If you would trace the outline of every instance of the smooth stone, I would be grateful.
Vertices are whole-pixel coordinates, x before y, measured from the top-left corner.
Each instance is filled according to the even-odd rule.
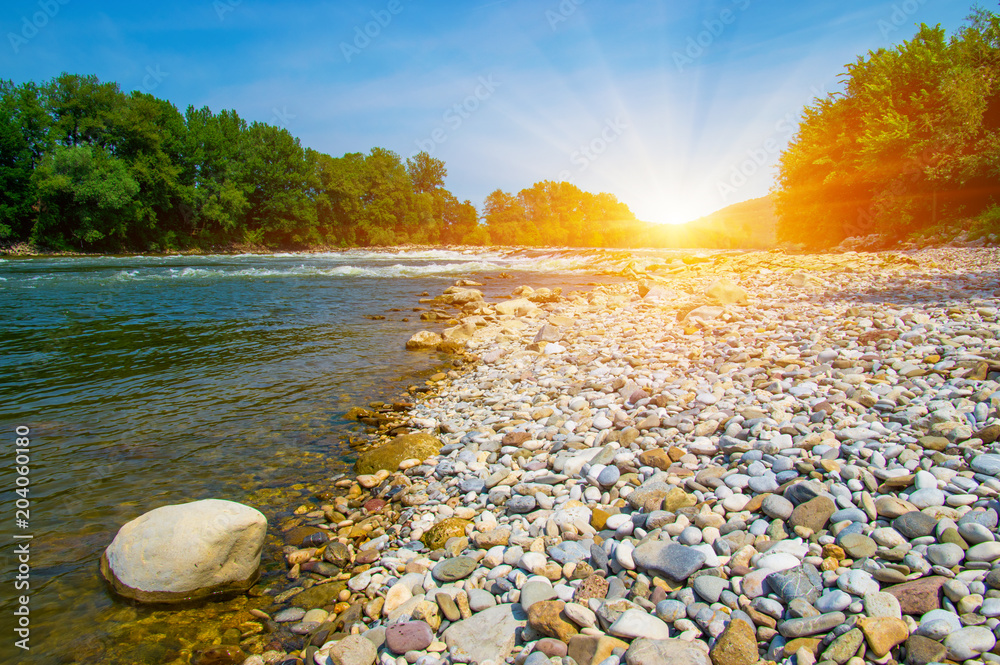
[[[906,641],[905,646],[907,654],[906,661],[906,665],[928,665],[931,663],[938,663],[943,661],[947,655],[948,649],[944,645],[937,641],[918,635],[913,634]]]
[[[799,567],[772,573],[767,579],[768,584],[772,590],[788,602],[796,598],[801,598],[812,604],[819,598],[823,588],[823,580],[818,570],[811,564],[803,562]]]
[[[757,567],[762,568],[768,568],[777,571],[782,571],[797,568],[801,563],[801,559],[796,555],[786,552],[778,552],[772,553],[768,552],[757,561]]]
[[[663,665],[668,663],[672,665],[714,665],[704,642],[679,639],[669,639],[659,640],[640,638],[632,642],[625,653],[624,662],[628,665]],[[582,665],[584,661],[577,661]]]
[[[968,626],[954,632],[944,639],[944,645],[948,650],[949,659],[959,662],[971,659],[991,650],[996,644],[996,639],[992,631],[984,626]]]
[[[959,525],[958,530],[959,535],[970,545],[974,545],[987,542],[991,542],[995,540],[995,536],[989,528],[977,523],[967,523]]]
[[[390,651],[398,654],[402,654],[412,650],[424,650],[434,641],[434,632],[426,622],[418,620],[395,623],[386,628],[385,638],[386,644]]]
[[[563,565],[570,563],[579,563],[588,559],[591,555],[591,549],[577,541],[567,540],[548,548],[546,552],[549,558]]]
[[[880,589],[880,585],[868,572],[858,569],[852,569],[841,575],[837,580],[837,587],[853,595],[863,597],[869,593],[878,592]]]
[[[620,477],[620,471],[617,466],[607,466],[599,473],[597,481],[603,487],[613,486],[617,482]]]
[[[260,559],[268,522],[260,511],[240,503],[216,499],[206,499],[182,504],[166,505],[144,513],[122,526],[100,559],[100,573],[119,595],[141,602],[171,603],[248,590],[259,578]]]
[[[325,653],[327,657],[326,662],[344,665],[372,665],[378,656],[375,644],[366,637],[359,635],[348,635],[335,642],[324,644],[319,653]]]
[[[529,513],[535,510],[537,506],[537,502],[534,496],[528,495],[516,495],[507,500],[506,509],[508,514],[524,514]]]
[[[829,631],[846,620],[846,615],[841,612],[834,612],[812,617],[806,617],[786,620],[778,623],[778,630],[783,637],[788,638],[804,637]]]
[[[657,616],[664,621],[670,623],[686,617],[686,605],[678,600],[667,599],[657,603],[655,610]]]
[[[850,658],[854,656],[858,649],[864,641],[864,635],[860,629],[854,628],[836,638],[822,654],[823,660],[827,660],[835,662],[839,665],[844,665]]]
[[[938,576],[925,577],[909,582],[888,587],[884,591],[896,597],[900,604],[902,614],[921,615],[932,610],[940,608],[940,600],[941,588],[946,578]]]
[[[279,612],[272,617],[275,622],[280,623],[297,622],[304,618],[306,611],[304,608],[292,607]]]
[[[470,618],[452,624],[443,632],[442,639],[454,655],[467,659],[463,662],[482,662],[486,661],[501,662],[509,656],[514,647],[518,629],[524,628],[527,622],[527,615],[520,605],[502,604],[472,615]]]
[[[909,635],[909,630],[906,623],[901,619],[885,617],[865,617],[858,620],[858,625],[864,634],[868,647],[877,658],[881,658],[889,654],[892,649],[906,640]]]
[[[893,528],[905,537],[911,539],[927,536],[932,534],[937,525],[937,520],[932,516],[922,512],[916,511],[912,511],[894,519],[892,523]]]
[[[994,541],[980,543],[971,547],[965,552],[965,558],[967,562],[993,562],[1000,558],[1000,542]]]
[[[440,582],[451,582],[463,579],[471,574],[478,566],[476,560],[469,557],[460,556],[458,557],[444,559],[437,563],[432,570],[432,575],[434,579]]]
[[[469,607],[472,612],[480,612],[484,610],[497,605],[496,597],[491,593],[482,589],[467,589],[466,593],[468,598]]]
[[[691,586],[698,595],[709,603],[714,603],[718,602],[723,591],[729,587],[729,581],[721,578],[707,575],[701,575],[692,581]]]
[[[993,476],[1000,474],[1000,454],[982,454],[972,458],[969,466],[978,473]]]
[[[992,597],[994,598],[985,598],[981,607],[980,608],[978,613],[987,618],[995,618],[1000,617],[1000,598]]]
[[[653,572],[679,582],[685,580],[705,563],[706,556],[703,552],[687,546],[659,541],[644,542],[632,552],[632,556],[637,566],[641,569]]]
[[[528,609],[528,623],[531,628],[542,635],[555,638],[567,643],[571,637],[579,632],[576,626],[562,618],[561,614],[565,604],[562,600],[538,601]]]
[[[629,609],[622,613],[608,628],[608,633],[617,637],[629,639],[643,638],[654,639],[668,639],[670,635],[669,626],[662,620],[641,610],[635,609]]]
[[[946,629],[940,633],[940,637],[942,638],[953,632],[962,629],[962,623],[958,615],[943,609],[929,611],[921,616],[919,623],[919,629],[921,633],[926,635],[926,629],[933,624],[941,623],[945,625]]]
[[[851,559],[860,559],[874,556],[877,550],[877,543],[872,539],[863,535],[850,533],[838,539],[838,543],[845,551]]]
[[[832,515],[836,510],[836,506],[832,500],[824,496],[818,496],[796,506],[787,522],[793,527],[801,526],[810,529],[814,532],[822,530],[826,525]]]
[[[522,608],[526,611],[535,603],[555,599],[557,594],[554,588],[550,583],[535,579],[527,581],[520,591],[519,601]]]
[[[958,565],[965,557],[965,552],[959,545],[951,543],[945,543],[931,545],[927,548],[926,557],[931,563],[949,568]]]
[[[839,589],[833,589],[827,591],[812,604],[821,613],[826,613],[846,610],[855,599],[849,594]]]
[[[836,511],[830,518],[830,523],[835,524],[840,522],[847,521],[865,524],[869,521],[868,515],[862,510],[858,508],[846,508]]]
[[[935,488],[931,489],[920,489],[910,494],[906,499],[919,509],[941,506],[945,505],[946,499],[945,493],[941,490]]]
[[[711,648],[710,655],[713,665],[754,665],[759,659],[757,641],[754,629],[751,624],[746,621],[734,618],[728,624]]]
[[[772,494],[764,499],[761,505],[761,511],[766,515],[774,519],[787,520],[794,510],[794,506],[791,501],[780,495]]]
[[[870,617],[879,617],[902,618],[902,613],[899,601],[894,595],[882,591],[869,593],[864,596],[864,607],[866,614]]]

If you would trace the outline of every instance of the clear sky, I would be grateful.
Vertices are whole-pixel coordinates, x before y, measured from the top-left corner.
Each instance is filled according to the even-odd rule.
[[[773,181],[778,154],[794,131],[798,112],[815,96],[836,90],[842,67],[862,53],[909,39],[920,22],[957,30],[972,7],[963,0],[923,0],[814,2],[762,0],[612,2],[608,0],[487,0],[463,2],[383,0],[300,3],[242,0],[154,3],[114,0],[6,0],[0,10],[4,39],[0,47],[0,77],[42,82],[62,72],[89,74],[171,100],[182,112],[188,105],[235,109],[243,118],[284,126],[307,146],[337,156],[381,146],[407,157],[422,149],[447,163],[449,190],[480,207],[486,195],[497,187],[513,193],[540,180],[567,180],[589,191],[611,191],[643,220],[681,223],[735,202],[766,194]]]

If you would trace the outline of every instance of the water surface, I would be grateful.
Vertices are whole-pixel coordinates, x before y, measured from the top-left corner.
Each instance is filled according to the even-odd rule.
[[[287,255],[10,258],[0,261],[0,399],[0,432],[8,460],[3,469],[3,502],[13,514],[13,442],[17,425],[31,428],[31,518],[28,530],[17,530],[11,513],[0,528],[5,587],[0,593],[3,634],[9,636],[14,604],[14,533],[31,534],[31,652],[17,651],[8,636],[0,642],[0,662],[185,663],[190,645],[215,638],[210,623],[233,604],[171,611],[132,607],[109,596],[97,574],[98,557],[122,524],[155,507],[211,497],[243,501],[264,511],[273,527],[354,461],[346,439],[360,427],[341,418],[349,406],[395,397],[448,360],[435,354],[406,352],[403,343],[415,331],[433,327],[412,311],[422,293],[437,295],[459,278],[479,279],[488,296],[502,297],[520,283],[587,288],[596,254],[413,252],[357,252]],[[486,279],[504,272],[515,279]]]

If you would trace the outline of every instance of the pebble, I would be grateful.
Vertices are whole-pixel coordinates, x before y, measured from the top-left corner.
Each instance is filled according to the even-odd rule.
[[[322,534],[344,575],[333,598],[342,617],[355,603],[366,626],[384,617],[384,643],[371,659],[380,663],[505,662],[529,665],[567,657],[580,664],[662,663],[752,665],[761,658],[802,665],[953,661],[987,665],[1000,615],[1000,543],[995,535],[1000,484],[1000,386],[993,366],[978,359],[1000,357],[1000,321],[995,301],[1000,251],[939,249],[910,252],[786,255],[769,251],[717,256],[708,264],[665,259],[668,268],[647,282],[671,281],[672,298],[642,299],[634,280],[533,301],[524,289],[509,308],[483,303],[465,349],[480,358],[437,384],[406,413],[412,426],[432,430],[443,446],[439,453],[358,479]],[[700,299],[721,274],[738,280],[747,297],[720,306]],[[296,626],[316,607],[277,594],[275,621]],[[284,550],[301,575],[318,576],[309,547]],[[434,539],[446,520],[459,520],[440,540]],[[645,270],[645,257],[618,272]],[[875,301],[864,294],[892,292],[892,299]]]

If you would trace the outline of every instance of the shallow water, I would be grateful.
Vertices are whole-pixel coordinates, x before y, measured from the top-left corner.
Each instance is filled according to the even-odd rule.
[[[354,461],[345,439],[359,428],[340,417],[350,406],[394,397],[447,359],[403,350],[405,340],[415,331],[433,327],[412,311],[422,292],[436,295],[460,277],[485,281],[487,297],[503,297],[518,283],[584,288],[601,261],[595,253],[465,253],[437,250],[405,253],[354,252],[304,255],[44,258],[0,260],[0,398],[0,435],[5,453],[3,496],[7,513],[0,528],[3,580],[0,592],[0,662],[65,663],[82,662],[137,663],[185,662],[190,646],[217,638],[212,622],[243,607],[246,599],[175,611],[135,608],[110,597],[96,573],[99,556],[122,524],[157,506],[211,497],[243,501],[264,511],[272,527]],[[30,652],[15,649],[11,632],[16,601],[14,535],[30,534]],[[30,524],[23,530],[14,524],[14,429],[30,427]],[[486,280],[504,271],[516,278]],[[387,320],[371,321],[364,315],[384,315]]]

